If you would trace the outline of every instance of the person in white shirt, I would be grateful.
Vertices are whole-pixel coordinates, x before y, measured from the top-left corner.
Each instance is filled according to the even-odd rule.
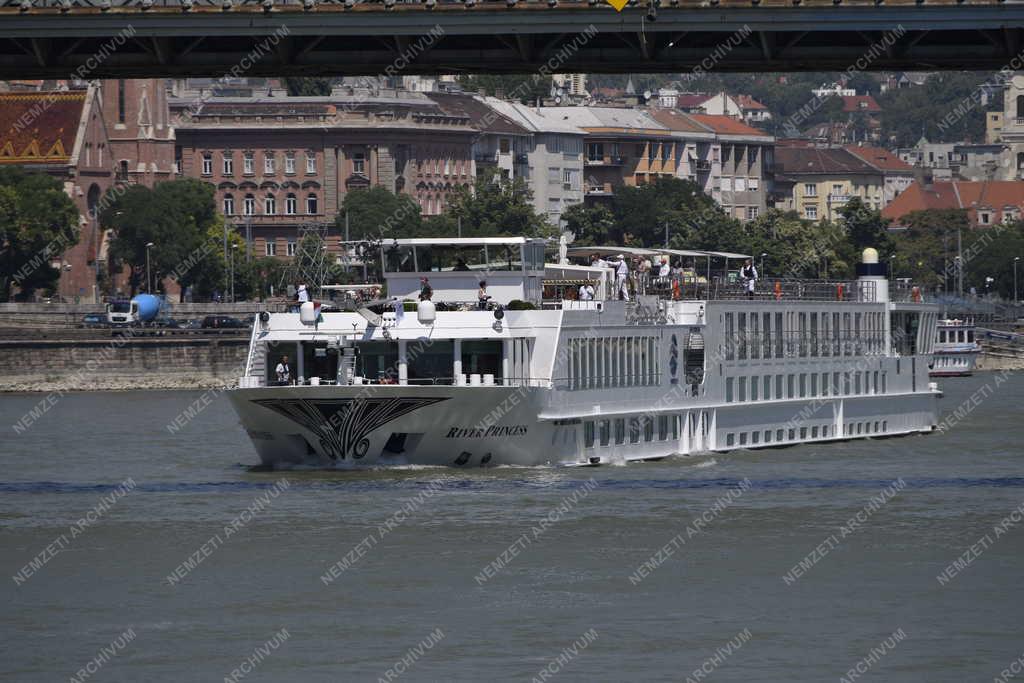
[[[658,277],[663,278],[667,278],[670,276],[671,270],[668,256],[662,256],[661,262],[658,273]]]
[[[309,301],[309,296],[305,284],[299,284],[297,291],[297,299],[299,304]]]
[[[747,259],[741,271],[741,276],[744,282],[746,292],[749,299],[753,299],[755,294],[756,282],[758,278],[758,273],[751,259]]]
[[[595,293],[593,286],[587,283],[580,285],[577,298],[581,301],[590,301],[594,299]]]
[[[281,384],[288,384],[290,381],[290,369],[288,360],[288,356],[283,356],[281,362],[279,362],[275,369],[278,383]]]
[[[613,260],[608,261],[609,265],[615,268],[616,275],[615,278],[615,291],[620,299],[624,301],[629,301],[628,285],[629,271],[629,267],[624,255],[620,254]]]

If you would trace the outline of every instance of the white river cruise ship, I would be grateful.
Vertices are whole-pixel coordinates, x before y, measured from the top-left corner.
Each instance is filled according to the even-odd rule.
[[[763,279],[749,295],[728,264],[743,255],[708,252],[586,247],[562,248],[558,264],[544,263],[546,240],[521,238],[391,240],[380,248],[387,298],[369,301],[366,287],[341,287],[341,307],[307,301],[296,312],[262,313],[255,322],[244,376],[229,396],[264,465],[358,466],[435,465],[466,467],[509,465],[601,465],[710,452],[931,432],[936,422],[936,388],[927,380],[938,315],[937,307],[894,293],[873,248],[866,250],[856,279],[847,282]],[[614,271],[605,265],[572,265],[568,253],[589,263],[595,254],[669,260],[674,267],[666,277],[635,275],[633,300],[613,300]],[[431,300],[418,302],[423,278],[430,278]],[[289,381],[280,383],[276,370],[288,356]],[[481,281],[491,299],[478,302]]]

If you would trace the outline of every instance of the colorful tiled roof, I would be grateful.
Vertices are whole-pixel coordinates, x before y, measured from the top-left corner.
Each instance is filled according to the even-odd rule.
[[[807,174],[877,174],[879,171],[845,149],[836,148],[782,146],[775,149],[776,172],[789,176]]]
[[[69,163],[86,99],[86,90],[74,91],[16,92],[0,93],[0,164],[59,164]]]
[[[1024,210],[1024,181],[943,181],[924,186],[916,182],[890,202],[882,211],[883,216],[892,220],[897,220],[911,212],[930,209],[967,209],[971,223],[977,224],[978,220],[977,214],[978,210],[990,210],[994,214],[989,223],[997,223],[1002,221],[1002,213],[1005,208],[1013,207],[1019,212]]]
[[[734,98],[739,105],[744,109],[766,110],[767,107],[750,96],[741,94],[736,96]]]

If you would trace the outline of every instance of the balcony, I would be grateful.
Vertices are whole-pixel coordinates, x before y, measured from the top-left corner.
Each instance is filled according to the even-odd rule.
[[[829,194],[827,197],[827,201],[832,204],[844,204],[848,203],[852,196],[848,194]]]
[[[613,187],[611,183],[606,183],[602,184],[587,184],[585,195],[588,197],[592,197],[611,196],[613,193]]]
[[[617,166],[622,166],[625,162],[625,157],[621,156],[606,156],[602,157],[586,157],[586,165]]]
[[[479,153],[474,156],[476,163],[485,163],[485,164],[497,162],[497,153],[491,152],[493,153]]]
[[[711,161],[707,160],[699,159],[695,159],[691,158],[690,161],[691,168],[698,172],[710,172],[712,167]]]

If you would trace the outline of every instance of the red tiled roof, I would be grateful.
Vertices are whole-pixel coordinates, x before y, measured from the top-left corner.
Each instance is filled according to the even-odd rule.
[[[887,150],[875,147],[867,146],[847,145],[845,149],[875,167],[883,171],[902,172],[912,174],[915,169],[900,159],[897,155]]]
[[[689,114],[690,117],[709,128],[716,133],[738,135],[746,135],[765,136],[769,134],[766,132],[743,123],[731,117],[723,115],[695,114]]]
[[[54,164],[67,163],[70,159],[85,103],[86,90],[74,91],[22,92],[0,93],[0,164]]]
[[[676,103],[677,108],[684,109],[698,107],[712,97],[711,95],[703,94],[685,93],[677,96]]]
[[[849,112],[863,111],[872,112],[879,112],[883,110],[871,94],[863,96],[842,96],[843,102],[843,112]]]
[[[1024,181],[949,181],[934,183],[927,188],[916,182],[891,201],[882,211],[882,215],[891,220],[898,220],[903,216],[914,211],[933,209],[967,209],[970,223],[978,224],[978,209],[987,209],[991,211],[990,223],[1002,223],[1003,208],[1012,207],[1024,213]]]
[[[745,109],[751,109],[766,110],[767,107],[750,96],[741,94],[734,97],[735,99],[740,106]]]

